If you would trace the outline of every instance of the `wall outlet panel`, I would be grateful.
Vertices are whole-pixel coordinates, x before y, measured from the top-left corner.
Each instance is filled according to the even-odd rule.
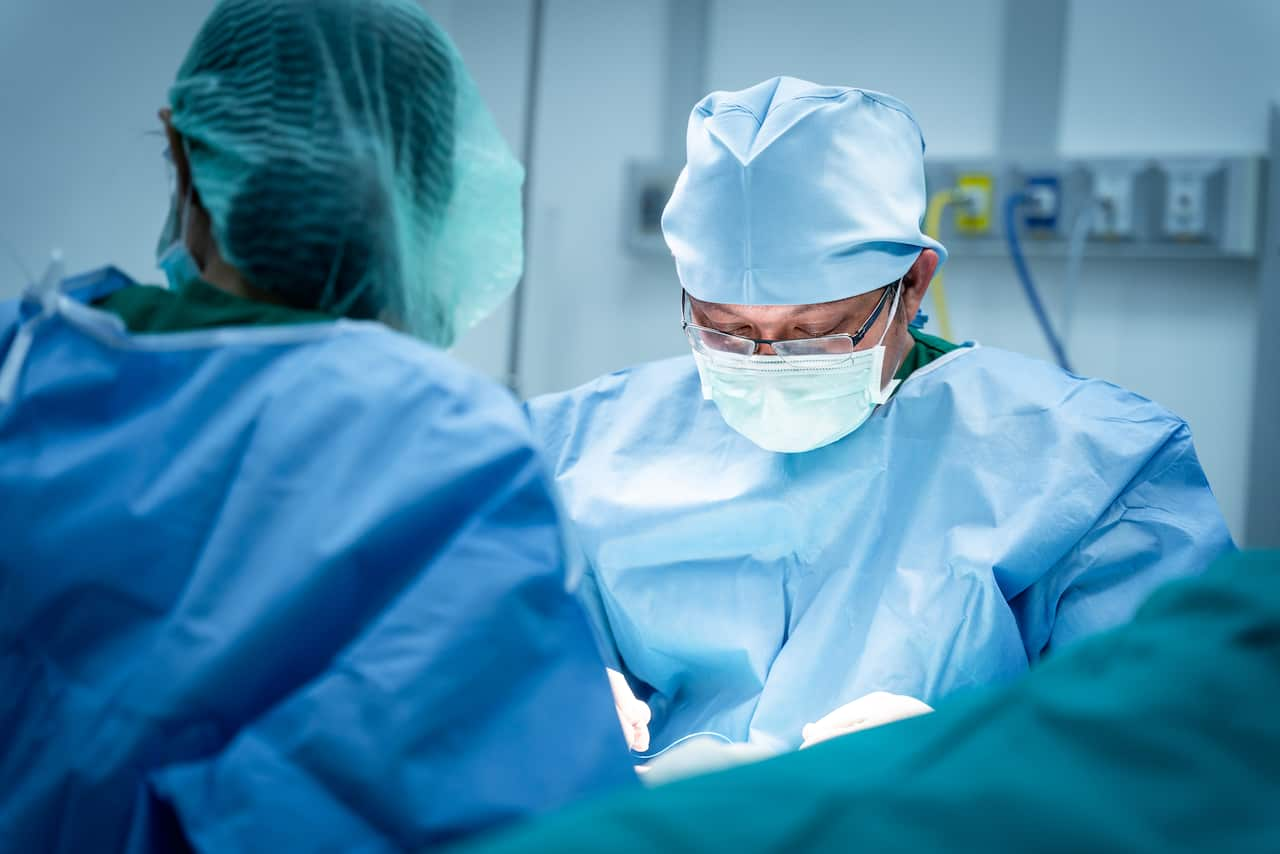
[[[1023,193],[1029,201],[1020,206],[1019,219],[1030,251],[1060,252],[1082,216],[1089,220],[1088,242],[1116,255],[1149,258],[1206,258],[1254,259],[1257,255],[1267,165],[1263,158],[1233,155],[1181,157],[1135,156],[1122,158],[1014,160],[926,160],[926,178],[929,194],[946,189],[963,191],[973,175],[989,175],[992,211],[1001,211],[1011,193]],[[977,220],[964,220],[959,210],[954,217],[943,217],[940,239],[954,252],[964,254],[967,246],[984,255],[994,254],[1004,241],[1003,216],[989,216],[980,231]]]

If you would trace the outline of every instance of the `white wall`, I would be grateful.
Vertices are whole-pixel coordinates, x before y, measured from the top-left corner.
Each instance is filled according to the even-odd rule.
[[[1156,154],[1178,154],[1206,152],[1257,153],[1266,147],[1266,100],[1280,95],[1280,3],[1269,0],[1070,0],[1061,147],[1068,156],[1138,151]]]
[[[113,263],[145,281],[158,281],[153,254],[168,207],[168,184],[157,110],[167,103],[167,89],[201,21],[213,6],[212,0],[112,0],[6,0],[0,4],[0,196],[0,241],[12,245],[34,277],[40,275],[53,248],[63,249],[68,270],[76,271]],[[8,255],[0,250],[0,299],[17,294],[23,279]]]
[[[630,158],[654,158],[660,153],[661,87],[665,39],[665,4],[591,0],[549,0],[534,175],[533,218],[522,390],[531,394],[563,388],[606,371],[676,351],[682,338],[678,325],[678,296],[668,264],[632,256],[622,249],[624,164]]]
[[[987,155],[996,148],[1003,0],[917,0],[911,3],[853,2],[846,0],[816,0],[783,3],[766,0],[713,0],[707,72],[709,89],[739,90],[781,73],[828,84],[849,85],[891,93],[910,104],[925,135],[930,155],[951,157]]]

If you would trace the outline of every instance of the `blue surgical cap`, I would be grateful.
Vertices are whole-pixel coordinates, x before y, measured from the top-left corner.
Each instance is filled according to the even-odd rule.
[[[934,249],[944,261],[946,248],[922,232],[920,225],[926,210],[923,136],[908,106],[890,96],[852,88],[824,86],[780,76],[739,92],[714,92],[702,100],[691,113],[687,137],[688,160],[663,215],[662,228],[683,286],[694,298],[711,302],[750,305],[796,305],[834,301],[875,290],[904,276],[924,248]]]

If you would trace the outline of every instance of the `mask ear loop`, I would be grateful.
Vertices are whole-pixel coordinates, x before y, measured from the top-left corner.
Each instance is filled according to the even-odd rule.
[[[896,312],[899,305],[902,286],[905,276],[894,285],[894,297],[891,306],[891,310],[886,323],[886,327],[878,341],[877,346],[882,346],[896,316]]]
[[[875,404],[881,405],[887,402],[900,383],[896,376],[906,358],[905,352],[896,365],[888,383],[880,387]],[[882,348],[895,319],[900,300],[902,284],[905,279],[905,274],[895,286],[895,291],[890,313],[885,328],[877,345],[878,348]]]

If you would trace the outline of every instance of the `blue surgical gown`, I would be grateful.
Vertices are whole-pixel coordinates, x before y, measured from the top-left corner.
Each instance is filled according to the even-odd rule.
[[[345,322],[131,336],[116,317],[81,303],[128,283],[110,270],[69,283],[80,299],[64,297],[45,311],[31,303],[0,306],[0,851],[160,851],[180,833],[205,851],[388,851],[420,848],[635,781],[591,629],[566,586],[566,562],[557,506],[522,412],[506,393],[436,351],[376,324]]]
[[[914,372],[859,430],[837,443],[801,455],[766,452],[732,430],[703,396],[692,358],[682,357],[608,375],[571,392],[539,398],[529,404],[590,568],[583,596],[637,692],[653,706],[652,747],[659,750],[688,734],[705,731],[782,750],[800,743],[802,726],[869,692],[888,691],[936,702],[961,689],[1011,678],[1055,647],[1125,621],[1151,590],[1170,579],[1197,572],[1234,546],[1196,456],[1187,424],[1158,405],[1107,382],[1077,378],[1041,362],[992,348],[966,346]]]

